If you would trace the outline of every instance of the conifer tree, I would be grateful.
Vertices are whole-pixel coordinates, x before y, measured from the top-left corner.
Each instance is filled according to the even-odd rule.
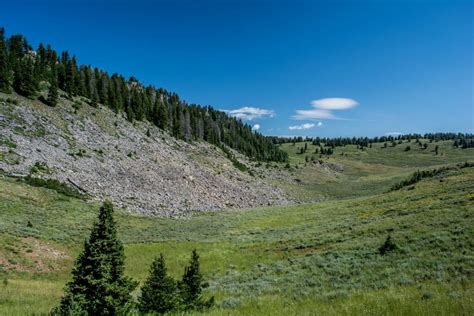
[[[16,67],[13,85],[16,92],[22,95],[30,98],[34,96],[36,89],[37,84],[35,81],[33,62],[29,56],[25,56],[20,63],[18,63]]]
[[[0,28],[0,90],[1,92],[10,93],[11,78],[9,69],[8,64],[8,59],[6,47],[6,43],[4,33],[4,28]]]
[[[58,81],[56,69],[53,67],[51,76],[50,85],[48,91],[47,103],[51,106],[56,106],[58,101],[59,96],[58,91]]]
[[[113,205],[109,202],[105,202],[99,211],[98,219],[94,224],[90,236],[84,243],[84,248],[81,254],[77,258],[72,272],[73,278],[67,285],[64,295],[58,308],[54,309],[53,314],[66,315],[77,314],[100,315],[111,315],[124,314],[131,305],[131,293],[137,284],[130,279],[124,276],[124,249],[122,243],[117,237],[116,224],[113,218]]]
[[[168,108],[168,104],[166,103],[160,103],[158,110],[158,114],[159,118],[158,125],[162,130],[167,130],[169,127],[168,119],[169,117]]]
[[[91,106],[96,107],[98,106],[98,97],[99,99],[97,91],[94,87],[91,98]]]
[[[139,298],[139,303],[138,307],[141,313],[165,313],[176,308],[178,303],[177,289],[175,280],[171,277],[167,275],[167,271],[164,257],[161,253],[160,256],[155,259],[151,265],[148,278],[141,289],[141,295]]]
[[[199,255],[195,249],[192,252],[191,259],[189,265],[185,269],[182,279],[179,286],[180,288],[180,293],[184,309],[201,309],[212,306],[214,302],[213,296],[210,300],[206,301],[203,299],[201,294],[203,287],[203,277],[200,271]]]

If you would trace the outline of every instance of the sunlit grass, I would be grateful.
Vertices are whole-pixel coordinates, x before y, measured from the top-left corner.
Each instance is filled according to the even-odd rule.
[[[143,281],[153,258],[161,253],[165,255],[171,273],[179,279],[194,247],[200,253],[203,273],[209,285],[204,294],[216,296],[217,306],[209,313],[215,315],[355,315],[432,315],[473,314],[473,294],[474,246],[472,238],[474,231],[474,168],[466,168],[423,180],[411,187],[388,193],[389,185],[379,188],[385,193],[293,206],[267,207],[247,210],[206,213],[186,219],[171,219],[140,217],[117,209],[119,236],[125,243],[126,273],[138,281]],[[0,178],[0,294],[0,315],[45,314],[58,302],[75,258],[89,230],[98,210],[98,204],[65,197],[51,190],[29,186],[8,178]],[[39,257],[48,271],[38,271],[36,259],[27,256],[36,239],[52,253],[61,252],[68,256],[57,259],[53,256]],[[385,256],[379,255],[378,249],[389,233],[399,248]],[[354,161],[352,171],[362,174],[363,164]],[[395,177],[397,167],[378,167]],[[362,177],[383,181],[383,176],[369,173]],[[13,272],[11,266],[19,264],[25,272]],[[398,175],[410,174],[404,168]],[[371,186],[378,181],[364,185]]]

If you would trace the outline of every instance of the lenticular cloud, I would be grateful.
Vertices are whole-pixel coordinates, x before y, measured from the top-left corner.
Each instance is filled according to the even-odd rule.
[[[352,108],[358,105],[358,104],[359,103],[352,99],[348,98],[322,98],[324,99],[315,100],[311,101],[311,105],[316,108],[318,108],[324,110],[343,110]]]

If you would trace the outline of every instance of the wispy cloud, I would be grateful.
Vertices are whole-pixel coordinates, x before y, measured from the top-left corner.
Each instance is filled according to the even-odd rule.
[[[310,120],[329,119],[337,119],[337,117],[333,115],[330,111],[324,110],[314,109],[312,110],[297,110],[295,115],[292,116],[293,119],[302,120]]]
[[[260,124],[256,124],[252,126],[252,129],[256,131],[260,129],[261,127],[261,125]]]
[[[310,102],[313,108],[309,110],[296,110],[296,114],[292,116],[293,119],[300,120],[313,120],[336,119],[343,119],[333,114],[332,111],[337,110],[346,110],[354,107],[358,105],[358,102],[352,99],[346,98],[323,98],[325,99],[314,100]]]
[[[316,124],[312,123],[306,123],[299,125],[289,126],[289,130],[304,130],[313,128],[317,125]],[[323,125],[322,124],[321,122],[318,122],[317,126],[319,127]]]
[[[230,110],[222,110],[228,113],[230,115],[240,119],[248,121],[260,118],[268,117],[272,117],[275,116],[275,112],[272,110],[265,109],[253,107],[241,107],[241,108]]]

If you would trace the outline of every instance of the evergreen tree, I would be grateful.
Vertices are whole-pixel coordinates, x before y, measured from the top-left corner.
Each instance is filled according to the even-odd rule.
[[[203,287],[203,278],[200,269],[199,256],[196,250],[193,250],[189,266],[185,267],[185,270],[181,281],[179,286],[180,288],[180,293],[184,309],[201,309],[212,306],[214,302],[213,296],[210,300],[206,301],[203,299],[201,294]]]
[[[0,28],[0,90],[1,92],[10,93],[11,78],[10,73],[8,62],[7,48],[4,33],[4,28]]]
[[[96,107],[98,107],[98,97],[99,99],[97,91],[94,86],[91,98],[91,106]]]
[[[116,224],[113,218],[113,205],[105,201],[99,212],[98,219],[94,224],[89,238],[84,243],[84,249],[77,259],[72,272],[73,278],[67,285],[64,295],[61,300],[60,306],[53,311],[54,314],[65,315],[77,314],[100,315],[115,315],[125,313],[131,304],[131,292],[136,286],[135,282],[124,276],[124,249],[122,243],[117,237]]]
[[[139,298],[139,303],[138,307],[141,313],[165,313],[176,308],[178,303],[177,289],[175,280],[171,277],[167,275],[167,270],[165,264],[165,259],[161,253],[160,256],[155,259],[151,265],[148,278],[141,289],[141,295]]]
[[[59,96],[58,89],[58,81],[56,69],[53,66],[48,94],[47,103],[51,106],[56,106],[58,101]]]
[[[34,69],[33,62],[30,56],[25,56],[20,63],[18,63],[15,70],[13,86],[16,92],[24,96],[31,98],[35,95],[37,83],[35,82]]]

